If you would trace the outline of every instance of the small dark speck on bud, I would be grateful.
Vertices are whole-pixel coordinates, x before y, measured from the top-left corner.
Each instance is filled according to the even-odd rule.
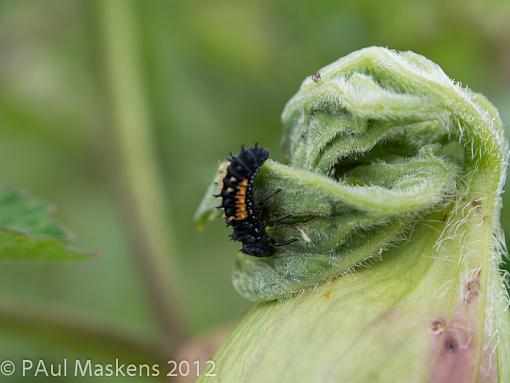
[[[440,318],[433,321],[430,326],[430,329],[434,335],[439,335],[444,332],[445,328],[446,328],[446,324],[444,319]]]
[[[313,74],[312,79],[315,83],[319,82],[319,81],[321,78],[320,72],[315,72],[317,73]]]
[[[464,300],[466,304],[470,304],[478,297],[480,290],[480,272],[479,270],[477,276],[473,279],[468,281],[465,287],[465,296]]]
[[[448,337],[445,339],[444,346],[445,348],[448,353],[454,353],[456,352],[458,348],[458,344],[456,340],[452,337]]]
[[[480,199],[475,199],[471,201],[471,204],[475,209],[477,213],[481,213],[482,200]]]

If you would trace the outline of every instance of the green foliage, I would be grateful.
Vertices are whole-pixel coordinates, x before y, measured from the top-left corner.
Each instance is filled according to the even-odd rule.
[[[87,258],[86,254],[69,246],[68,243],[72,238],[69,232],[52,217],[52,207],[45,202],[27,197],[19,191],[8,187],[0,187],[0,261],[33,260],[77,260]]]
[[[288,222],[278,222],[267,230],[278,241],[297,236],[298,242],[280,248],[273,257],[259,258],[239,253],[232,282],[240,294],[253,301],[283,299],[300,291],[304,293],[292,299],[260,305],[250,312],[215,358],[222,373],[214,381],[265,381],[292,382],[296,376],[303,381],[329,381],[384,382],[509,381],[510,319],[506,310],[508,301],[499,267],[505,249],[499,221],[500,199],[509,153],[498,112],[484,97],[454,83],[436,64],[417,54],[374,47],[359,50],[319,70],[319,75],[307,78],[283,111],[284,143],[288,166],[269,161],[262,166],[255,185],[259,198],[280,187],[283,191],[264,208],[267,215],[292,214]],[[203,201],[198,217],[208,215],[208,204]]]
[[[320,76],[306,78],[299,91],[288,103],[283,113],[284,143],[289,166],[269,162],[263,166],[257,180],[257,192],[261,197],[279,188],[284,191],[269,202],[266,211],[273,216],[291,214],[294,218],[270,228],[271,235],[279,242],[294,236],[300,239],[295,244],[280,248],[275,257],[256,259],[246,255],[238,255],[233,285],[246,298],[257,301],[281,298],[364,264],[370,259],[380,257],[387,248],[406,239],[420,218],[435,211],[449,217],[458,198],[465,198],[474,170],[480,166],[499,169],[495,176],[496,182],[504,171],[506,148],[498,112],[481,96],[455,85],[438,66],[423,57],[410,52],[399,53],[380,48],[367,48],[343,58],[319,71]],[[211,191],[209,190],[199,211],[206,215],[210,207]]]

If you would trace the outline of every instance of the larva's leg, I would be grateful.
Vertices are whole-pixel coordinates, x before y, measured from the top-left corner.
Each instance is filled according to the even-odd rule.
[[[273,218],[267,221],[267,225],[269,226],[275,223],[283,220],[294,216],[294,215],[290,213],[276,218]]]
[[[278,247],[288,245],[297,241],[299,239],[295,238],[292,238],[292,239],[282,242],[278,243],[274,243],[273,246]]]
[[[268,201],[268,200],[272,198],[281,192],[282,190],[280,187],[273,192],[267,196],[265,197],[260,201],[259,202],[259,206],[262,207],[264,203]]]

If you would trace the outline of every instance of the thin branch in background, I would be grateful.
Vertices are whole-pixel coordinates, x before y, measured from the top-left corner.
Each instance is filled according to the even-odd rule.
[[[181,319],[182,315],[177,303],[177,290],[176,253],[173,246],[172,233],[167,215],[168,209],[164,201],[163,192],[151,134],[151,128],[138,61],[136,28],[131,1],[120,0],[98,1],[96,3],[98,13],[108,92],[107,96],[112,116],[111,134],[117,155],[115,172],[119,178],[122,203],[126,219],[125,223],[130,236],[138,264],[148,295],[169,351],[174,350],[184,336],[184,326]]]

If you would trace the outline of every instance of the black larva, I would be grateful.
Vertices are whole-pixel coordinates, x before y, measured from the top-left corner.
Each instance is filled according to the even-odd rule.
[[[277,243],[267,234],[265,229],[268,223],[262,217],[261,202],[255,202],[253,189],[255,178],[261,166],[269,157],[269,151],[256,145],[246,150],[243,146],[238,156],[231,155],[227,166],[222,178],[221,192],[217,195],[222,201],[218,208],[223,209],[227,225],[232,226],[233,232],[230,236],[232,240],[240,241],[243,245],[240,251],[246,254],[261,257],[274,255],[275,247],[295,242],[295,239],[281,243]]]

